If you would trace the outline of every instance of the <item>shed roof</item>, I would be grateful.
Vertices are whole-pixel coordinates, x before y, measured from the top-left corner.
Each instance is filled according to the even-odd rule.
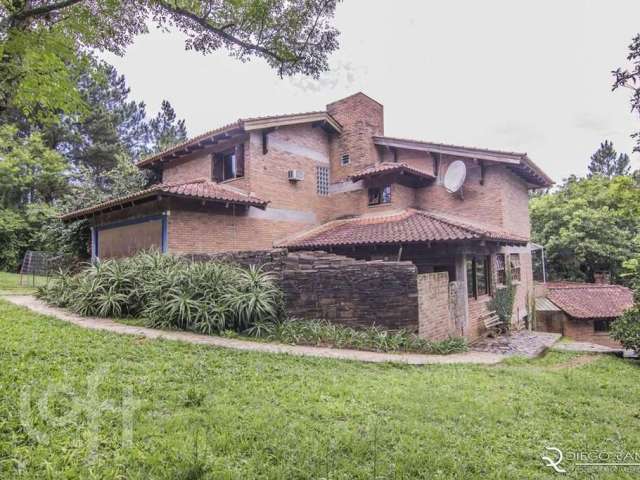
[[[570,316],[577,319],[606,318],[614,318],[621,315],[634,304],[632,291],[625,287],[618,285],[562,282],[563,283],[548,283],[546,286],[548,290],[547,298]]]
[[[494,227],[470,222],[466,220],[423,210],[407,209],[403,211],[373,216],[366,216],[332,221],[287,240],[280,242],[279,246],[296,249],[317,248],[337,246],[373,245],[407,243],[446,242],[476,240],[484,240],[522,245],[527,243],[527,239]]]
[[[65,221],[77,220],[127,204],[157,196],[173,196],[225,203],[255,206],[263,209],[268,202],[240,190],[208,181],[203,178],[198,180],[180,183],[158,184],[146,189],[127,195],[110,199],[92,206],[63,214],[60,218]]]

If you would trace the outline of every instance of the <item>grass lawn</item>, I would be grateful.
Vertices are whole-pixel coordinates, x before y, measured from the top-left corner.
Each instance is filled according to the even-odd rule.
[[[25,275],[22,279],[22,286],[20,283],[21,278],[19,274],[4,272],[0,272],[0,294],[29,294],[35,292],[35,287],[45,284],[48,281],[46,277]]]
[[[552,353],[533,361],[515,359],[498,366],[434,366],[420,367],[358,363],[242,352],[86,330],[0,302],[0,478],[164,479],[268,479],[561,478],[540,461],[546,445],[572,451],[640,452],[639,365],[612,357],[599,357],[590,362],[571,354]],[[585,470],[566,460],[567,478],[637,478],[640,471]]]

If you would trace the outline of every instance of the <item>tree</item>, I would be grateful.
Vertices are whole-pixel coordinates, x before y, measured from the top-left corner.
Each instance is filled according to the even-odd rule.
[[[151,151],[148,153],[156,153],[185,140],[187,136],[185,120],[177,120],[176,114],[172,106],[167,100],[163,100],[160,111],[156,117],[149,122],[149,139],[151,146]]]
[[[45,145],[40,134],[33,134],[25,138],[20,138],[15,127],[3,124],[0,128],[0,207],[9,208],[21,208],[28,204],[38,202],[50,202],[64,193],[67,189],[67,180],[65,173],[68,168],[68,164],[63,156]]]
[[[639,245],[635,241],[640,233],[640,192],[631,176],[620,176],[610,179],[600,176],[579,179],[573,178],[566,182],[555,192],[534,198],[530,202],[533,241],[545,245],[549,277],[555,279],[593,281],[595,271],[610,271],[614,280],[619,280],[623,262],[638,254]]]
[[[112,66],[92,60],[81,77],[78,88],[84,101],[89,107],[89,113],[81,118],[65,117],[62,123],[48,128],[46,133],[52,145],[67,157],[74,170],[74,177],[76,182],[89,180],[104,193],[110,193],[109,179],[107,175],[118,164],[122,165],[122,157],[134,162],[145,156],[166,146],[186,139],[186,130],[185,121],[177,119],[174,109],[168,101],[163,101],[161,110],[156,117],[148,119],[145,103],[132,101],[129,97],[130,90],[124,78]]]
[[[632,93],[630,99],[631,111],[640,115],[640,33],[634,37],[628,48],[629,52],[627,58],[631,65],[627,68],[619,68],[612,72],[614,79],[613,90],[623,87],[630,89]],[[636,141],[636,145],[633,151],[640,152],[640,131],[631,135]]]
[[[136,35],[147,32],[147,21],[151,20],[162,28],[175,27],[187,35],[186,48],[207,54],[224,48],[233,56],[243,61],[256,57],[262,58],[281,75],[307,74],[316,77],[328,68],[327,56],[337,48],[338,31],[329,24],[338,0],[208,0],[204,1],[178,0],[14,0],[0,2],[0,116],[6,117],[15,110],[40,123],[49,123],[60,110],[69,114],[87,111],[74,87],[83,61],[92,49],[107,50],[120,55]]]
[[[628,175],[630,172],[630,159],[628,155],[623,153],[618,155],[616,151],[613,147],[613,143],[606,139],[600,146],[598,150],[591,156],[591,160],[588,168],[589,172],[589,176],[600,175],[609,178],[621,175]]]

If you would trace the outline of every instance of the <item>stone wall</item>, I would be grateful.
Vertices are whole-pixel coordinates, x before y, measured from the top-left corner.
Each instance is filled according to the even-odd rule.
[[[365,261],[323,252],[288,252],[282,249],[260,251],[186,256],[195,261],[218,260],[228,261],[244,265],[263,265],[265,269],[276,274],[279,284],[284,291],[289,316],[310,319],[326,319],[335,323],[355,327],[376,325],[390,329],[405,329],[418,332],[417,268],[410,262]]]

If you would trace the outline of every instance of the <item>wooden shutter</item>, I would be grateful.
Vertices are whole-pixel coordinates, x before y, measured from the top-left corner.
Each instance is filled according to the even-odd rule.
[[[223,182],[223,163],[221,154],[212,154],[212,180],[216,182]]]
[[[236,145],[235,151],[236,161],[236,177],[244,177],[245,166],[244,143],[239,143],[241,144]]]

